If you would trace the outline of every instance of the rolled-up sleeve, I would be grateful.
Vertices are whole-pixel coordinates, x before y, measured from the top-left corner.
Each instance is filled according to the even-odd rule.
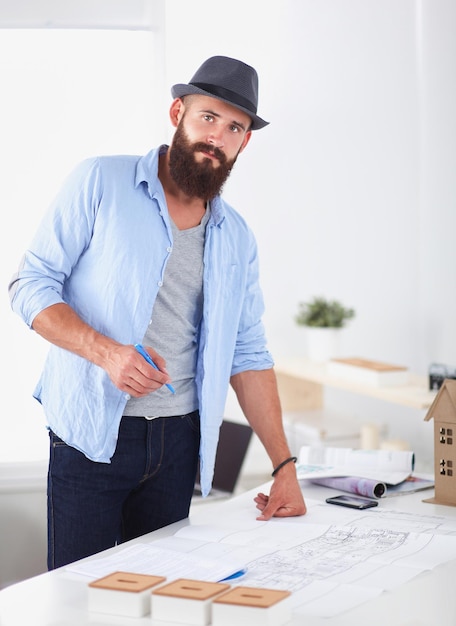
[[[80,256],[89,244],[101,190],[101,183],[99,169],[96,159],[91,159],[83,162],[71,173],[62,189],[49,208],[29,248],[22,258],[18,270],[9,283],[9,293],[12,309],[31,327],[34,319],[39,312],[52,305],[65,301],[64,286]]]
[[[264,312],[264,301],[259,281],[259,265],[257,247],[253,235],[249,230],[249,260],[246,270],[246,278],[239,321],[235,350],[233,357],[232,375],[248,370],[256,370],[267,369],[273,366],[273,360],[267,348],[265,331],[262,319]]]

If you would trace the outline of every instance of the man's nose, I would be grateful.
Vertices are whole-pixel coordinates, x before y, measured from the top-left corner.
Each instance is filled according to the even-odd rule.
[[[222,129],[213,129],[208,136],[207,140],[208,144],[212,145],[216,147],[221,148],[224,146],[224,142],[223,133]]]

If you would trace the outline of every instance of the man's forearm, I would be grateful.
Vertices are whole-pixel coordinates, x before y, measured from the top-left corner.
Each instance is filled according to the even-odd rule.
[[[265,521],[273,517],[286,517],[306,514],[306,507],[301,489],[297,477],[295,464],[291,462],[291,453],[284,433],[280,402],[275,374],[273,369],[259,371],[248,371],[232,376],[231,383],[237,395],[241,407],[247,419],[264,446],[271,460],[274,471],[274,478],[269,495],[259,492],[254,500],[261,513],[257,519]]]
[[[137,351],[132,345],[124,345],[98,332],[83,321],[71,307],[64,303],[60,303],[48,307],[40,312],[33,321],[32,328],[45,339],[58,346],[86,359],[105,370],[113,383],[117,388],[135,397],[143,397],[171,381],[166,369],[166,364],[163,358],[152,350],[152,356],[159,369],[153,368]]]
[[[231,383],[244,414],[265,448],[270,458],[274,468],[291,455],[283,428],[282,415],[274,369],[256,371],[251,370],[234,375],[231,379]]]
[[[48,307],[41,311],[34,319],[32,325],[33,330],[49,342],[87,359],[95,364],[102,366],[107,356],[108,351],[118,344],[113,340],[101,334],[84,322],[70,306],[62,302]]]

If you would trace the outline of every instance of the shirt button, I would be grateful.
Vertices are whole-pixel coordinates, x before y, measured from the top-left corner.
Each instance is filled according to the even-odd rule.
[[[172,250],[172,247],[167,247],[167,251],[169,254]]]
[[[130,394],[125,394],[125,398],[127,401],[131,398]]]
[[[163,284],[163,282],[162,281],[158,281],[158,285],[160,288]]]

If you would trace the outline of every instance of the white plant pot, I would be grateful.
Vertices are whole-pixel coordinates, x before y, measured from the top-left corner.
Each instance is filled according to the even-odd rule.
[[[308,358],[315,361],[324,362],[340,355],[340,350],[341,328],[336,328],[306,327],[307,353]]]

